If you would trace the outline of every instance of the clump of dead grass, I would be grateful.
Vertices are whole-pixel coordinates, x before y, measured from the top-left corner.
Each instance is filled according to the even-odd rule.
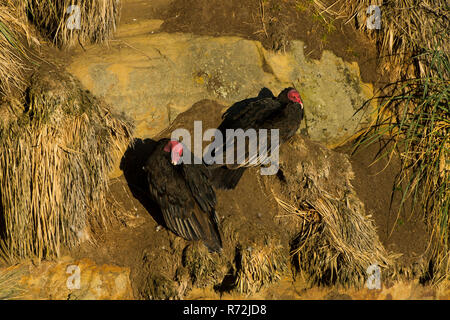
[[[27,56],[23,43],[29,41],[38,44],[37,40],[32,34],[27,24],[18,18],[17,9],[11,4],[9,0],[2,0],[0,3],[0,95],[10,95],[15,89],[22,90],[25,88],[26,84],[23,74],[25,68],[23,61]]]
[[[218,285],[225,275],[228,270],[224,255],[216,253],[210,253],[203,243],[195,242],[190,244],[183,250],[182,259],[182,266],[187,269],[191,282],[193,286],[203,288],[209,286],[213,286]]]
[[[27,16],[32,23],[36,26],[42,35],[47,37],[59,47],[63,47],[71,46],[78,43],[84,44],[89,43],[99,43],[104,41],[111,37],[117,26],[120,15],[121,4],[120,0],[66,0],[56,1],[46,0],[42,1],[38,0],[23,0],[21,6],[23,17]],[[70,6],[75,6],[73,11],[68,10]],[[79,25],[74,19],[79,18]]]
[[[94,97],[82,88],[78,81],[64,71],[53,66],[40,68],[33,76],[26,94],[26,104],[2,103],[0,113],[9,114],[8,121],[3,121],[0,126],[0,239],[6,249],[3,257],[12,260],[33,256],[40,258],[58,255],[63,246],[70,248],[84,239],[89,238],[90,228],[100,225],[104,225],[108,218],[105,196],[108,186],[108,174],[115,161],[130,142],[132,124],[122,116],[115,115],[104,102]]]
[[[286,269],[288,258],[284,248],[280,243],[272,239],[266,239],[263,243],[259,244],[255,243],[245,246],[238,246],[235,261],[236,269],[235,284],[235,290],[241,293],[248,294],[253,294],[261,290],[263,287],[280,280],[282,274]]]
[[[427,51],[438,49],[444,52],[449,52],[448,31],[450,27],[450,22],[448,18],[448,4],[443,0],[413,1],[415,0],[385,1],[358,0],[346,1],[338,0],[329,6],[318,0],[313,1],[324,16],[347,19],[347,23],[355,22],[356,27],[367,33],[367,35],[376,41],[380,55],[382,67],[389,71],[392,81],[414,76],[424,77],[430,68],[431,61],[430,57],[423,57],[411,59]],[[368,29],[368,20],[374,22],[374,11],[368,10],[370,5],[379,7],[381,15],[381,24],[380,29]]]
[[[312,199],[303,209],[297,208],[281,200],[277,199],[285,211],[303,220],[302,228],[291,242],[291,257],[293,264],[299,272],[310,284],[321,285],[341,285],[346,287],[363,285],[368,276],[366,272],[368,267],[375,264],[385,269],[392,263],[391,259],[387,256],[384,248],[379,240],[372,220],[339,199],[333,199],[328,193],[321,191],[316,199]]]
[[[145,299],[154,300],[176,300],[181,298],[179,295],[177,282],[161,274],[149,274],[145,281],[144,289],[142,290],[141,294]]]

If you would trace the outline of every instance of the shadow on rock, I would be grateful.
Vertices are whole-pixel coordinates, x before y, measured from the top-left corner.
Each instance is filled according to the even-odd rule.
[[[149,187],[146,173],[143,169],[147,160],[155,148],[157,142],[148,138],[144,140],[137,138],[132,141],[121,160],[120,166],[132,194],[144,207],[158,224],[166,227],[162,214],[158,205],[152,201],[149,191]]]

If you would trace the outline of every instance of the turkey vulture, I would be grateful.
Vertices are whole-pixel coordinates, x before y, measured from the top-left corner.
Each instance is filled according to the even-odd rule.
[[[187,240],[202,240],[210,251],[221,251],[222,243],[218,225],[218,219],[215,211],[216,201],[216,195],[209,180],[210,176],[209,170],[202,164],[182,164],[182,158],[184,145],[177,140],[161,139],[157,143],[153,153],[149,157],[143,170],[147,171],[150,194],[154,201],[159,205],[167,226],[171,231]]]
[[[257,97],[244,100],[236,103],[227,110],[222,116],[223,120],[218,129],[225,138],[227,129],[241,129],[245,131],[249,129],[253,129],[257,130],[262,129],[279,129],[279,145],[291,138],[297,132],[304,114],[303,103],[297,90],[292,87],[288,87],[281,91],[277,98],[269,89],[263,88]],[[243,164],[228,164],[224,165],[216,164],[207,164],[211,172],[213,185],[217,188],[224,189],[234,189],[246,168],[255,165],[255,162],[251,163],[247,146],[244,154],[238,157],[245,157]],[[267,142],[261,141],[259,143],[263,143],[263,149],[270,150],[271,139],[267,139]],[[227,151],[226,144],[234,142],[226,139],[222,149],[226,156]],[[233,155],[237,154],[236,143],[232,147]],[[258,158],[256,165],[261,164],[265,158]],[[215,154],[213,150],[211,154]]]

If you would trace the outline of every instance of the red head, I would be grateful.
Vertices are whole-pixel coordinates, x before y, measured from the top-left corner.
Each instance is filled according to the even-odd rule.
[[[176,165],[181,164],[181,157],[183,153],[183,148],[182,144],[178,141],[174,140],[170,140],[164,148],[165,153],[166,152],[171,152],[171,161],[173,165]]]
[[[298,91],[294,89],[291,89],[288,93],[287,95],[289,100],[296,103],[299,103],[303,109],[303,104],[301,100],[300,95]]]

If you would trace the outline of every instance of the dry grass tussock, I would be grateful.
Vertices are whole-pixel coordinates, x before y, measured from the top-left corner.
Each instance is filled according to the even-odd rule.
[[[18,17],[18,10],[12,5],[10,0],[0,0],[0,95],[9,95],[16,90],[22,91],[26,86],[26,81],[23,74],[25,66],[23,61],[29,57],[23,43],[39,45],[39,43],[28,24]]]
[[[361,211],[339,199],[334,198],[322,191],[316,199],[311,201],[304,209],[300,209],[277,198],[280,205],[287,214],[293,215],[302,221],[300,230],[291,242],[291,261],[301,276],[312,285],[340,285],[345,287],[354,286],[361,287],[366,281],[368,267],[375,264],[384,270],[393,264],[393,256],[388,255],[378,238],[374,224],[371,218],[362,214]]]
[[[39,69],[33,76],[26,97],[26,104],[6,102],[0,105],[0,113],[7,115],[0,124],[0,226],[0,237],[3,249],[2,256],[8,259],[23,258],[33,256],[41,258],[58,255],[63,246],[70,247],[89,237],[91,228],[100,225],[104,225],[108,218],[105,194],[107,190],[108,174],[117,158],[122,154],[125,147],[129,144],[132,126],[124,117],[115,115],[103,101],[97,99],[82,88],[78,81],[63,71],[53,67]]]
[[[20,2],[20,9],[23,17],[27,16],[30,22],[35,25],[41,34],[51,40],[59,47],[67,47],[76,44],[99,43],[104,41],[111,37],[117,26],[120,15],[121,4],[120,0],[62,0],[58,1],[48,0],[24,0]]]

